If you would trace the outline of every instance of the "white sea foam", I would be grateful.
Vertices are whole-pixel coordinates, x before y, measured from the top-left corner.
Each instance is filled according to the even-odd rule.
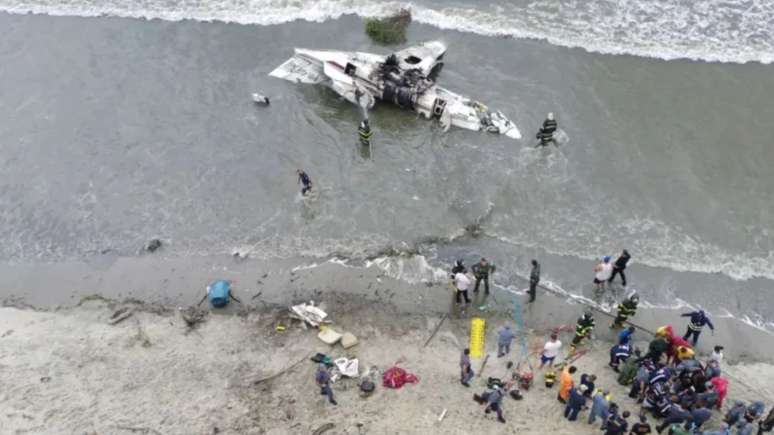
[[[320,22],[350,14],[365,16],[384,16],[404,7],[410,8],[416,21],[442,28],[493,36],[540,39],[556,45],[581,48],[593,52],[613,54],[627,54],[665,59],[685,58],[699,60],[742,63],[753,61],[768,63],[774,62],[774,37],[770,30],[774,25],[774,2],[766,0],[554,0],[512,1],[486,6],[470,1],[470,7],[427,7],[421,2],[405,2],[366,0],[215,0],[208,1],[157,0],[0,0],[0,10],[12,13],[33,13],[55,15],[98,16],[104,15],[148,19],[217,21],[264,25],[278,24],[298,20]]]

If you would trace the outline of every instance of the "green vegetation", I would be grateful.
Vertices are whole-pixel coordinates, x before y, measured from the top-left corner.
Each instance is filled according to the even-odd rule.
[[[411,21],[411,14],[409,10],[405,9],[401,9],[396,15],[381,19],[371,18],[366,21],[366,34],[374,41],[378,43],[388,45],[405,43],[406,39],[405,33],[407,28]]]

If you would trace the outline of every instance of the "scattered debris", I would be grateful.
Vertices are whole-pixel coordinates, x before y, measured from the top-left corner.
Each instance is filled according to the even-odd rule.
[[[154,429],[142,427],[120,426],[114,426],[118,429],[120,429],[138,433],[149,434],[155,434],[160,435],[162,434],[158,431]]]
[[[124,307],[114,312],[110,319],[109,318],[108,324],[115,325],[132,316],[134,312],[134,310],[128,307]]]
[[[153,253],[162,247],[163,243],[160,239],[155,238],[151,240],[145,245],[144,250],[148,252]]]
[[[331,429],[335,426],[334,424],[329,422],[321,426],[315,430],[312,434],[313,435],[320,435],[327,431]]]
[[[11,335],[15,331],[12,329],[8,329],[10,330],[5,331],[0,338],[4,338]]]
[[[47,383],[51,381],[51,377],[47,376],[45,376],[40,378],[40,382],[45,383]]]
[[[443,323],[448,316],[448,312],[447,314],[446,312],[439,322],[430,336],[424,344],[423,347],[427,347],[427,346],[437,333],[438,331],[441,327]]]
[[[359,376],[359,363],[358,359],[337,358],[334,362],[340,373],[344,376],[350,377],[351,378]]]
[[[480,369],[477,375],[477,377],[481,377],[482,374],[489,358],[489,354],[488,353],[485,357]]]
[[[386,371],[383,376],[383,386],[396,389],[401,387],[407,383],[417,383],[418,379],[416,376],[407,372],[403,369],[394,365]]]
[[[194,306],[190,306],[184,309],[178,308],[181,316],[185,322],[188,328],[193,328],[199,323],[203,322],[207,315],[207,311],[198,308]]]
[[[304,303],[290,307],[291,315],[292,315],[314,327],[318,327],[324,321],[328,314],[316,306],[315,308],[313,301],[308,304]]]
[[[152,344],[149,337],[144,331],[138,320],[137,325],[137,333],[134,337],[135,340],[140,342],[143,347],[151,347]]]
[[[270,376],[258,379],[251,382],[254,385],[273,379],[293,369],[310,357],[311,353],[306,355],[295,363],[288,367]]]
[[[369,379],[366,379],[362,380],[359,386],[361,392],[360,396],[364,398],[369,397],[375,390],[375,384]]]
[[[356,336],[349,332],[345,332],[341,337],[341,344],[344,349],[348,349],[358,344],[358,340]]]
[[[268,106],[270,105],[270,101],[268,97],[264,95],[257,93],[253,93],[252,95],[252,99],[256,104],[264,106]]]
[[[254,300],[262,295],[262,291],[259,291],[257,294],[251,297],[251,300]]]
[[[440,422],[443,420],[447,412],[447,408],[444,408],[440,415],[439,416],[437,421]]]
[[[342,335],[331,328],[327,327],[321,330],[318,334],[319,339],[327,344],[332,345],[336,344],[342,337]]]

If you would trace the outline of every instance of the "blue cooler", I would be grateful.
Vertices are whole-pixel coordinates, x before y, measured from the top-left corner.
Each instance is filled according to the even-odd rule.
[[[223,280],[219,280],[213,282],[208,288],[208,298],[211,305],[216,308],[220,308],[224,307],[229,303],[230,291],[230,282]]]

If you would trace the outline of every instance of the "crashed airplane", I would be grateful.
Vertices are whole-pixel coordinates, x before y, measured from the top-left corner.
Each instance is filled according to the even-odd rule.
[[[431,72],[441,65],[446,46],[437,40],[401,50],[386,56],[368,53],[295,49],[295,55],[271,72],[270,76],[285,79],[293,82],[325,85],[347,100],[368,110],[379,100],[395,104],[423,115],[427,118],[437,118],[445,130],[452,126],[473,130],[501,134],[518,140],[522,137],[515,124],[498,111],[491,111],[483,104],[452,92],[435,84],[434,80],[430,78]]]

